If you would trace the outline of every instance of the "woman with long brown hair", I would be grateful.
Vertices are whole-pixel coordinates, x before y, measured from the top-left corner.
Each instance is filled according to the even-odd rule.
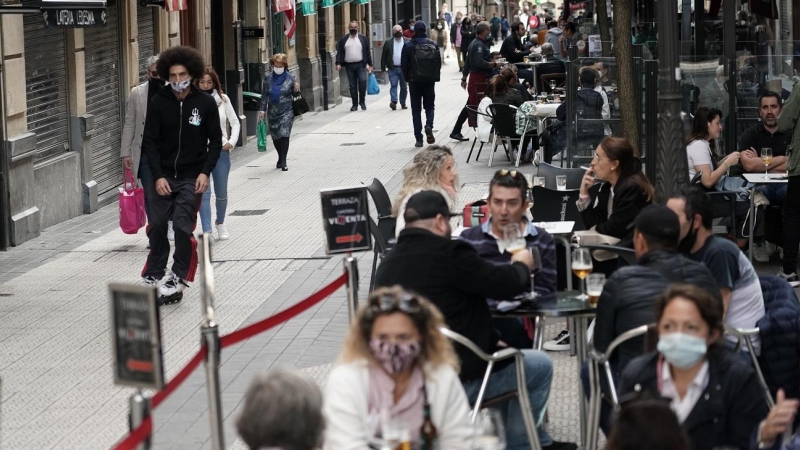
[[[230,100],[225,94],[218,76],[212,67],[206,67],[204,76],[196,82],[200,90],[212,96],[216,102],[218,107],[222,132],[222,150],[217,164],[211,174],[211,180],[215,197],[216,215],[216,226],[219,240],[225,240],[229,238],[229,233],[224,222],[228,203],[228,179],[231,167],[231,153],[237,142],[240,129],[240,122]],[[202,229],[204,233],[212,233],[211,222],[211,207],[210,203],[211,189],[207,189],[203,194],[200,211]]]
[[[620,239],[620,246],[632,246],[633,221],[642,209],[654,201],[654,188],[642,171],[642,164],[634,147],[627,139],[609,136],[604,138],[597,147],[590,168],[587,169],[580,187],[580,196],[577,206],[582,215],[584,225],[602,234]],[[596,186],[596,180],[603,180]]]
[[[408,293],[397,286],[373,291],[366,305],[360,308],[352,324],[337,366],[332,370],[325,389],[324,413],[327,424],[324,449],[328,450],[351,449],[364,449],[377,439],[389,438],[383,434],[390,426],[413,443],[419,443],[423,434],[422,429],[429,418],[435,428],[434,448],[453,450],[469,450],[472,429],[469,419],[469,408],[466,395],[457,375],[459,363],[451,343],[439,330],[444,324],[443,316],[434,305],[422,297]]]

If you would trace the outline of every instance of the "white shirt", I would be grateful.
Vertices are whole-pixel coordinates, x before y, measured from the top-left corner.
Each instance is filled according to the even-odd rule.
[[[676,415],[680,423],[683,424],[690,414],[694,407],[700,399],[708,384],[709,380],[709,362],[705,361],[690,384],[683,399],[680,399],[674,382],[671,377],[670,368],[669,364],[665,361],[662,368],[661,379],[662,385],[660,394],[666,398],[671,398],[671,408]]]
[[[398,40],[396,37],[393,41],[393,65],[397,68],[401,68],[401,62],[402,50],[405,43],[402,37]]]
[[[221,129],[222,131],[222,145],[230,143],[232,147],[231,152],[235,146],[238,140],[240,129],[240,123],[235,111],[232,106],[230,99],[225,95],[220,96],[215,89],[212,95],[217,102],[219,112]],[[230,133],[228,127],[230,124]]]
[[[710,146],[709,142],[704,140],[696,140],[687,145],[687,155],[688,161],[689,181],[695,176],[697,172],[695,166],[706,165],[713,167]]]
[[[345,44],[345,52],[344,61],[347,63],[354,63],[361,62],[363,59],[362,44],[357,34],[355,37],[349,37]]]
[[[610,119],[610,107],[608,97],[602,86],[598,84],[595,88],[595,91],[601,94],[603,101],[602,112],[601,110],[602,119]],[[613,133],[612,132],[609,125],[605,123],[604,128],[604,135],[609,136]]]

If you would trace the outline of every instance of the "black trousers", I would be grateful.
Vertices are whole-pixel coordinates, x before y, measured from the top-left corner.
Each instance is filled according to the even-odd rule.
[[[783,208],[783,273],[790,274],[797,272],[798,247],[800,244],[800,176],[791,176],[788,181],[787,192]]]
[[[278,160],[277,165],[284,168],[287,164],[287,157],[289,146],[289,137],[282,137],[280,138],[273,139],[273,143],[275,147],[278,154]]]
[[[195,193],[195,179],[178,179],[167,177],[171,191],[171,195],[163,196],[156,194],[150,200],[151,221],[148,225],[147,232],[151,247],[146,264],[142,272],[143,277],[150,276],[159,279],[164,276],[169,257],[170,247],[167,235],[168,221],[172,220],[175,237],[175,249],[173,260],[172,272],[184,280],[193,281],[196,271],[198,262],[197,253],[197,242],[193,234],[196,225],[202,194]]]
[[[469,111],[465,105],[458,117],[453,130],[452,134],[461,134],[462,128],[466,122],[468,118]]]

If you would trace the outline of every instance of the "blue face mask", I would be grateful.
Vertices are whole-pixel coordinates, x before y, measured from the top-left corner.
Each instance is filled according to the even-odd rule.
[[[684,369],[691,367],[698,363],[707,354],[707,345],[704,339],[679,332],[666,334],[660,336],[657,346],[658,351],[662,354],[669,364],[679,368]]]

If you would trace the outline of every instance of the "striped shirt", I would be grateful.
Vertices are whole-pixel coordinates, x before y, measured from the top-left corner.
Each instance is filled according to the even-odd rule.
[[[554,238],[544,230],[535,226],[526,217],[522,219],[526,222],[525,238],[528,248],[538,248],[541,258],[542,266],[536,274],[534,286],[535,291],[540,294],[556,293],[557,285],[556,252]],[[501,254],[498,241],[491,231],[491,218],[482,225],[464,230],[459,237],[460,240],[470,243],[476,250],[480,257],[496,265],[511,264],[511,253],[504,251]]]

